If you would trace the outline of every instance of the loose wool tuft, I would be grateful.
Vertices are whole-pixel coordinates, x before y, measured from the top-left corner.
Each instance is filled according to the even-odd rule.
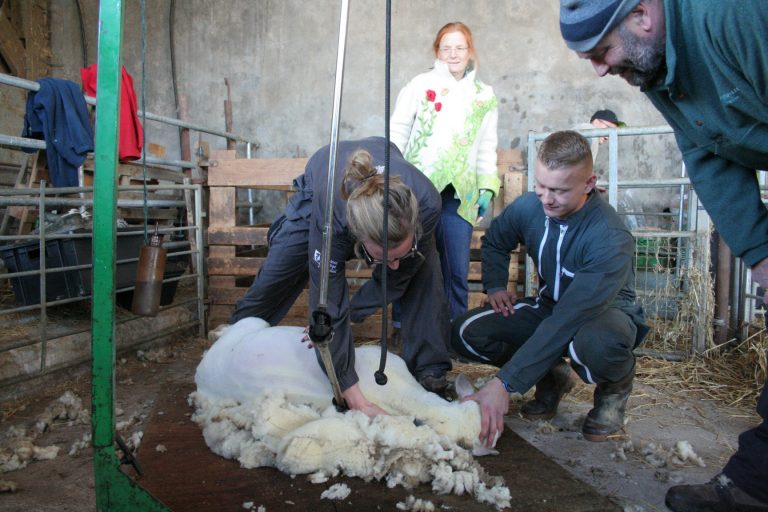
[[[510,506],[510,492],[499,477],[488,477],[468,449],[477,444],[480,427],[479,409],[476,402],[449,402],[423,389],[409,373],[402,359],[390,354],[386,371],[389,381],[384,387],[374,383],[373,374],[378,367],[379,353],[377,346],[356,348],[356,365],[362,391],[368,399],[384,408],[390,415],[371,418],[358,411],[337,412],[331,401],[333,394],[328,380],[317,363],[315,352],[302,343],[303,329],[299,327],[270,327],[263,319],[247,318],[226,329],[204,356],[196,371],[197,390],[190,395],[190,402],[196,409],[193,419],[202,427],[205,440],[210,449],[221,456],[237,460],[246,468],[272,466],[290,475],[307,474],[311,482],[319,483],[338,475],[384,481],[390,487],[400,485],[408,489],[429,481],[435,493],[469,494],[500,509]]]

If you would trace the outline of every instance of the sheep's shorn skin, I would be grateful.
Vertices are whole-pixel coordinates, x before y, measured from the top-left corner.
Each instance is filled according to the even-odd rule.
[[[479,409],[475,402],[449,402],[423,389],[409,373],[402,358],[389,354],[387,367],[388,384],[379,387],[372,376],[379,364],[379,349],[375,347],[356,348],[356,366],[362,393],[391,414],[371,419],[357,411],[337,412],[331,401],[333,395],[328,379],[320,369],[314,351],[301,341],[304,335],[302,327],[271,327],[261,319],[247,318],[228,328],[206,353],[196,371],[197,390],[190,395],[190,402],[196,409],[193,419],[202,427],[205,440],[212,451],[224,457],[238,460],[243,467],[273,466],[290,475],[308,474],[311,482],[322,482],[338,474],[370,480],[383,480],[390,486],[401,485],[408,488],[430,481],[435,493],[471,494],[479,501],[491,504],[500,509],[509,507],[510,493],[500,478],[487,476],[468,450],[478,438],[480,427]]]

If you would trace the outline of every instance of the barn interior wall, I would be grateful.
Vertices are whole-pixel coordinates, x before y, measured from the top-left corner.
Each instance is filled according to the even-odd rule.
[[[142,102],[142,82],[147,111],[175,117],[177,95],[186,95],[190,106],[190,121],[224,130],[225,77],[229,80],[233,105],[233,131],[261,143],[255,157],[306,157],[329,140],[341,1],[322,0],[310,3],[299,0],[146,0],[145,60],[142,67],[141,1],[125,2],[123,64],[133,77],[138,99]],[[529,130],[544,131],[568,128],[587,120],[596,109],[611,108],[631,126],[664,125],[664,121],[642,94],[618,77],[597,78],[591,66],[566,48],[559,34],[557,3],[534,0],[475,0],[471,4],[442,0],[422,0],[418,2],[392,2],[391,105],[402,85],[432,65],[431,41],[438,28],[448,21],[462,20],[472,28],[479,57],[478,76],[493,86],[499,100],[499,147],[524,150]],[[355,138],[384,133],[385,1],[359,0],[350,3],[340,134],[341,138]],[[79,82],[79,68],[95,62],[97,55],[98,0],[50,0],[51,74]],[[671,135],[622,140],[619,147],[622,177],[643,178],[679,176],[679,156]],[[176,128],[148,122],[147,139],[165,146],[169,157],[179,157],[178,134]],[[201,135],[212,149],[224,149],[227,143],[217,136]],[[656,194],[657,200],[674,204],[674,198]],[[9,113],[20,118],[21,108]]]

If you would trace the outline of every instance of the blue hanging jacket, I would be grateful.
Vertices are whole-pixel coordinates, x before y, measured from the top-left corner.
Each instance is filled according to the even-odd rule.
[[[54,187],[78,186],[78,167],[84,162],[87,153],[94,150],[94,138],[85,100],[79,86],[71,81],[55,78],[43,78],[37,82],[40,86],[40,90],[28,92],[23,137],[45,140],[49,177]]]

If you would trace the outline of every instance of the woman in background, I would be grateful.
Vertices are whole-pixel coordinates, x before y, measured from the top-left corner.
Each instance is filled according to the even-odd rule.
[[[441,193],[442,211],[436,234],[437,243],[451,320],[467,310],[469,261],[473,227],[485,213],[500,186],[497,170],[497,100],[491,87],[476,78],[477,60],[471,30],[462,22],[451,22],[441,28],[434,39],[433,48],[436,59],[432,69],[415,77],[400,91],[390,123],[391,140],[398,146],[407,160],[421,170]],[[398,327],[397,307],[393,317],[394,326]]]

